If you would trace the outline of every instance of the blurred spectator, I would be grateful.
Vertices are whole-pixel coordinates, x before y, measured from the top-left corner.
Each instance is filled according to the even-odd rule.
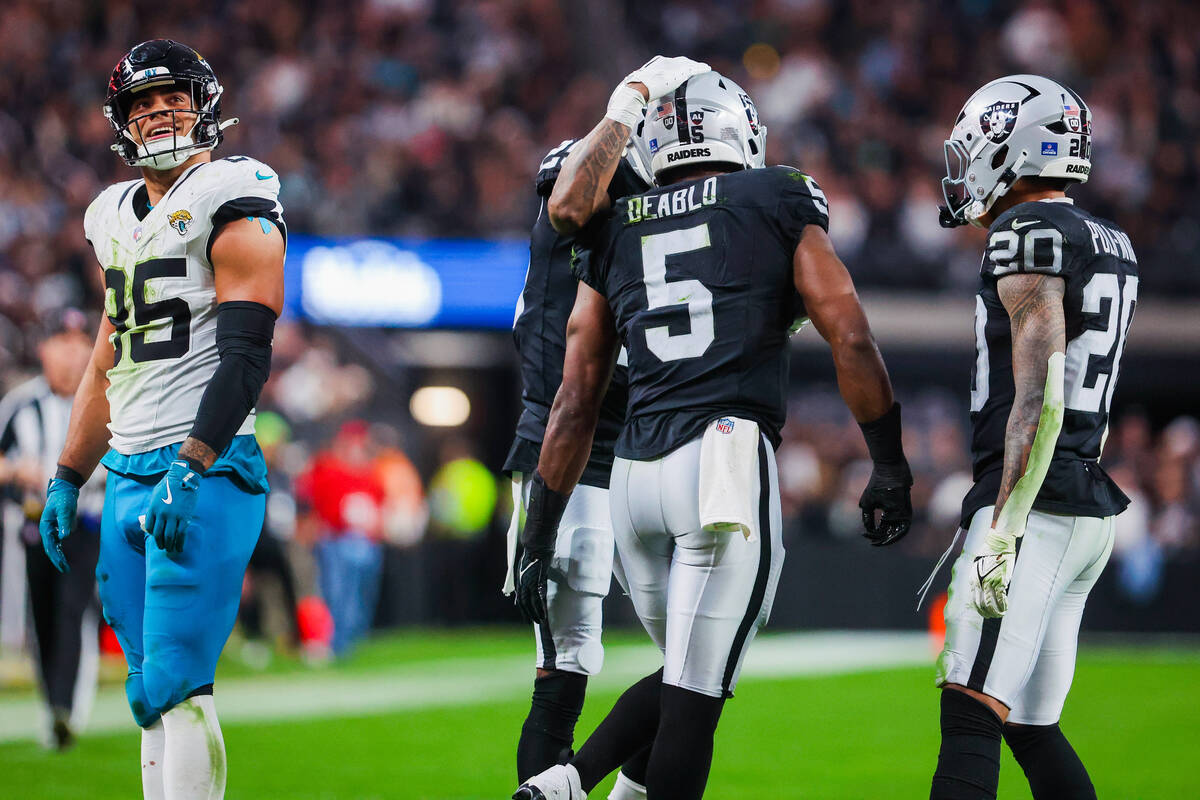
[[[772,0],[747,5],[713,0],[648,5],[629,0],[602,4],[605,46],[597,49],[569,0],[261,1],[212,5],[152,3],[147,0],[8,0],[0,15],[0,319],[1,357],[32,363],[33,352],[20,338],[24,324],[53,308],[73,304],[99,309],[102,288],[81,228],[82,211],[103,185],[135,176],[109,149],[113,133],[99,111],[107,76],[121,54],[141,39],[170,35],[200,49],[223,80],[225,116],[240,116],[221,153],[247,152],[278,169],[291,229],[327,235],[524,236],[535,213],[527,187],[539,156],[601,110],[607,85],[654,52],[669,51],[706,59],[738,80],[756,97],[769,130],[769,160],[800,165],[817,176],[830,193],[834,238],[860,285],[953,290],[973,276],[979,247],[967,236],[947,236],[935,223],[943,161],[941,143],[970,90],[1003,73],[1044,70],[1088,98],[1094,112],[1096,172],[1076,194],[1096,213],[1113,218],[1129,232],[1144,261],[1161,267],[1145,275],[1141,293],[1200,293],[1200,148],[1200,65],[1193,33],[1200,24],[1200,5],[1177,0],[1147,5],[1130,0],[1083,0],[1060,9],[1041,3],[895,3],[883,10],[872,3]],[[335,393],[287,392],[296,404],[339,402],[361,377],[346,375]],[[319,350],[307,371],[326,367]]]
[[[344,656],[369,630],[374,618],[382,566],[382,511],[385,493],[372,461],[367,425],[360,421],[350,421],[341,426],[327,450],[317,454],[307,471],[296,481],[297,498],[310,506],[319,524],[318,538],[314,546],[321,592],[333,618],[334,626],[332,648],[335,656]]]

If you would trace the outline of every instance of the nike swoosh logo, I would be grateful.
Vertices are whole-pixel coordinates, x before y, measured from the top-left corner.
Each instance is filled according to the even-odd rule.
[[[1013,230],[1018,230],[1024,227],[1037,223],[1039,221],[1036,220],[1021,222],[1014,220],[1011,226]]]
[[[260,172],[256,170],[256,178],[260,180],[267,180],[271,178],[275,177],[274,174],[270,174],[264,175]]]
[[[166,496],[163,501],[163,503],[170,506],[173,502],[170,484],[167,482],[166,489]]]

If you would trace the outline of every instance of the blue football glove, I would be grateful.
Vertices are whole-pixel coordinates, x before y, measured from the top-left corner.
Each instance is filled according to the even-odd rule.
[[[153,536],[158,547],[169,553],[178,553],[182,550],[186,530],[192,518],[198,497],[201,475],[183,460],[173,461],[166,474],[154,488],[143,526],[144,530]]]
[[[39,522],[39,531],[45,553],[58,571],[65,574],[70,570],[61,544],[73,530],[75,522],[79,488],[65,480],[54,478],[48,483],[46,503]]]

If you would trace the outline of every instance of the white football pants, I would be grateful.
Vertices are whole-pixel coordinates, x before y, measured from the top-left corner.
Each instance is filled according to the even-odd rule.
[[[699,472],[702,437],[652,461],[615,460],[609,494],[617,552],[635,609],[650,636],[664,654],[664,683],[715,697],[731,697],[746,652],[757,631],[768,619],[784,557],[777,471],[773,451],[764,436],[760,441],[755,490],[759,513],[753,542],[740,533],[703,531],[699,519]]]
[[[1066,516],[1032,511],[1024,535],[1020,538],[1009,589],[1009,609],[1003,618],[985,619],[971,606],[970,578],[975,557],[983,552],[985,536],[990,529],[994,507],[990,506],[977,511],[971,521],[964,548],[954,565],[945,612],[946,640],[937,668],[937,684],[955,683],[989,695],[1010,707],[1009,722],[1032,725],[1057,724],[1073,679],[1080,623],[1086,600],[1109,559],[1114,539],[1114,519]]]
[[[560,523],[547,591],[547,624],[534,624],[537,668],[561,670],[586,675],[596,674],[602,669],[604,654],[602,643],[602,603],[609,590],[614,567],[614,543],[609,511],[609,491],[581,484],[572,492]],[[513,473],[514,525],[516,530],[529,497],[531,476]]]

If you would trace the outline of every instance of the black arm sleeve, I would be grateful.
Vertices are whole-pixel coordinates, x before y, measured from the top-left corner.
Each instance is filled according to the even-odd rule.
[[[273,333],[276,316],[272,310],[262,304],[246,301],[229,301],[218,305],[216,339],[220,362],[202,397],[190,436],[209,446],[219,455],[223,453],[254,406],[269,374]]]

